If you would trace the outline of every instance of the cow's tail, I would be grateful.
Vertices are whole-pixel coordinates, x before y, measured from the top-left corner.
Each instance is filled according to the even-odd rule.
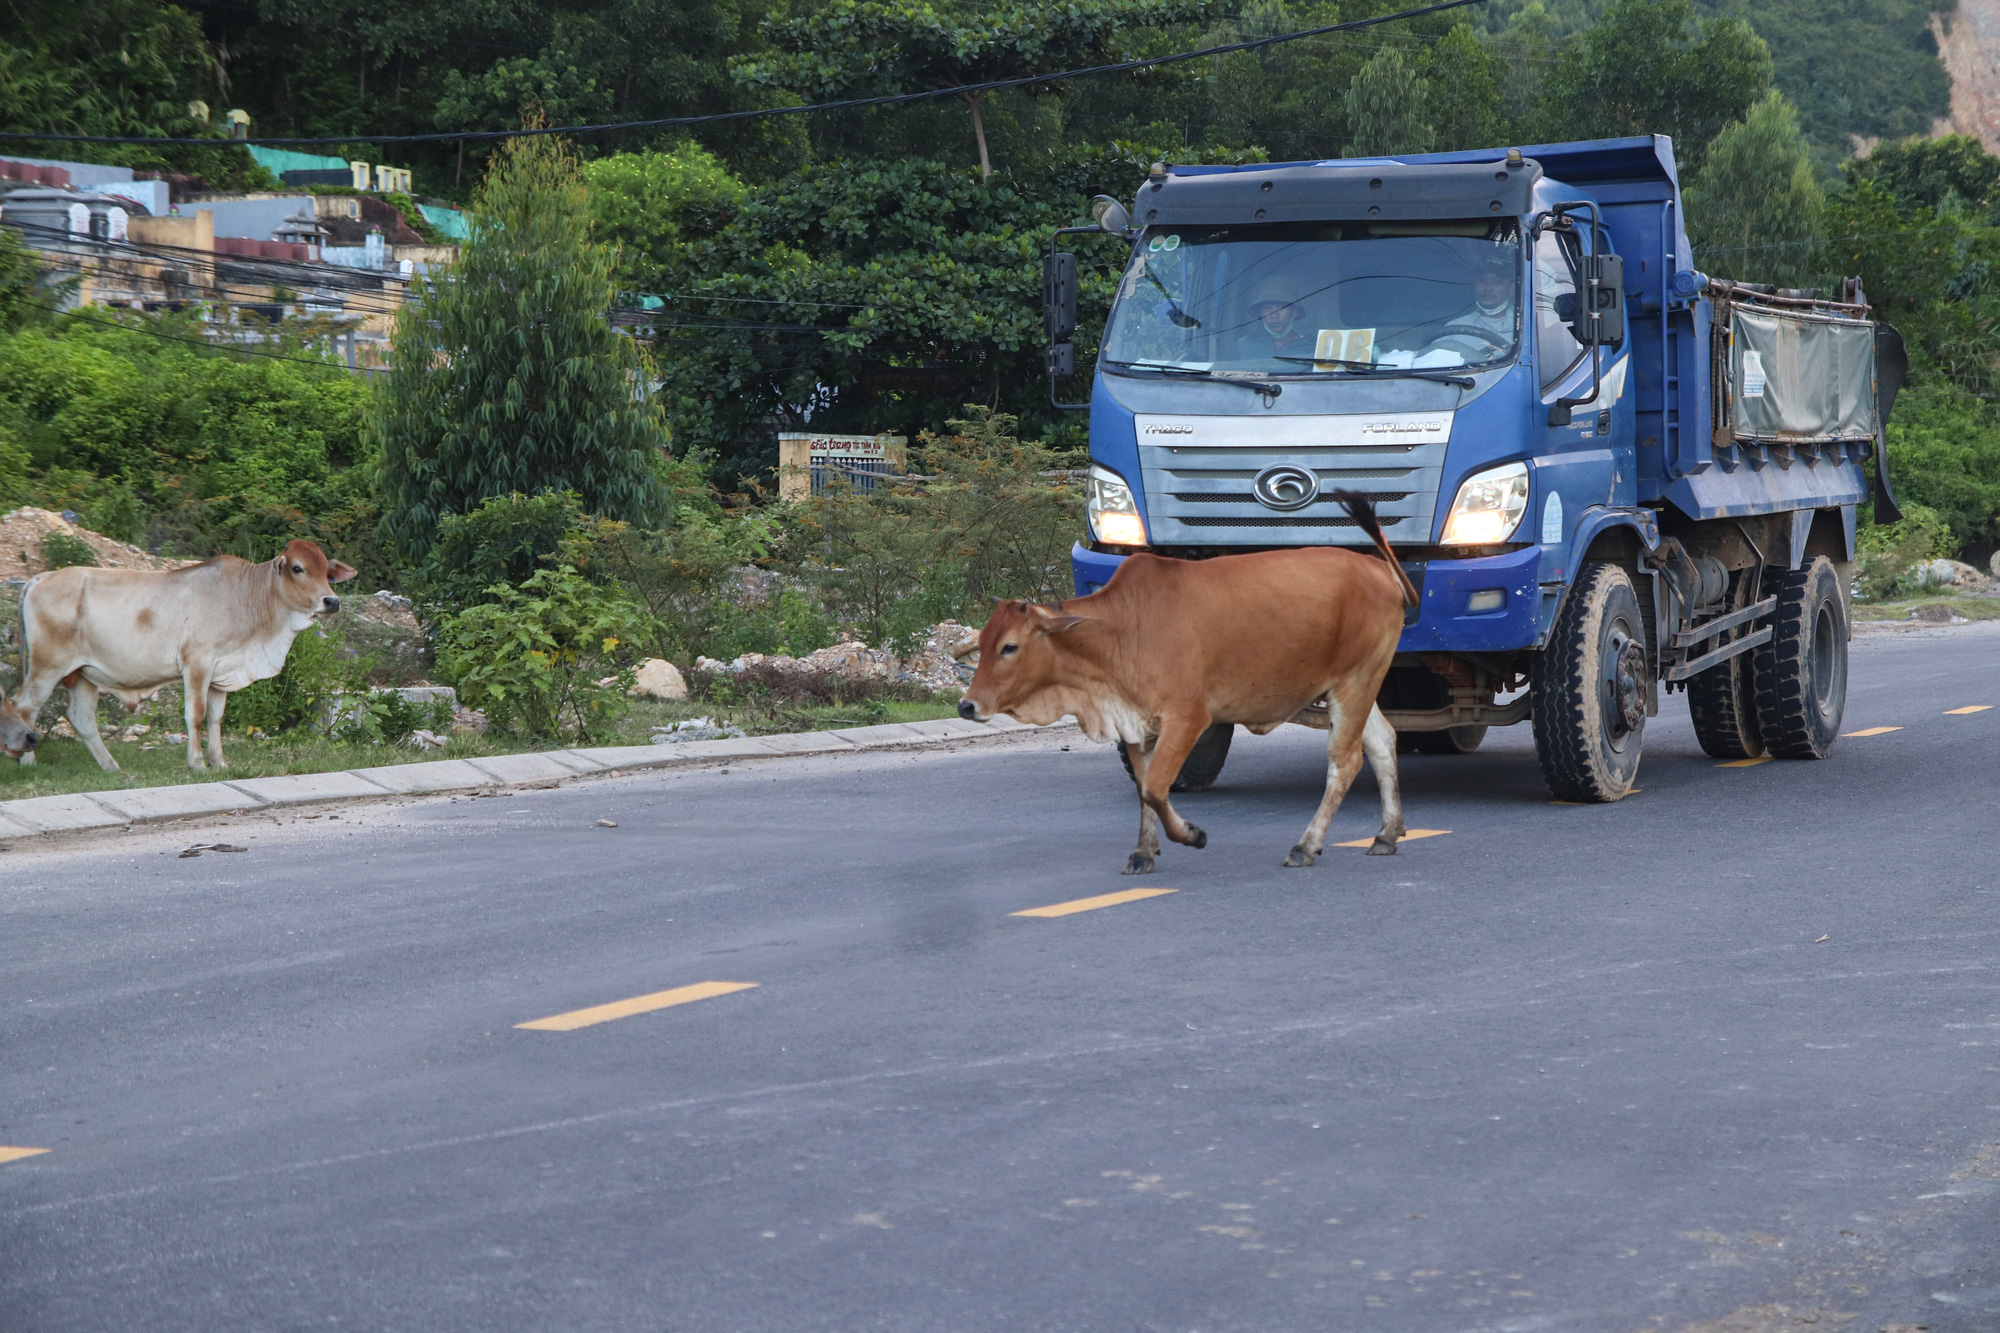
[[[1401,588],[1406,606],[1416,606],[1419,599],[1416,589],[1403,569],[1385,535],[1369,497],[1350,491],[1336,489],[1329,494],[1344,506],[1355,521],[1372,539],[1377,549],[1392,570]]]

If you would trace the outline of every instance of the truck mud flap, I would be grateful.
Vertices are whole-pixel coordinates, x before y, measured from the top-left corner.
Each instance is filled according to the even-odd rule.
[[[1900,333],[1888,324],[1879,324],[1876,329],[1875,350],[1878,423],[1875,442],[1875,472],[1874,517],[1877,524],[1901,521],[1903,514],[1892,489],[1886,453],[1886,428],[1897,396],[1908,369],[1907,349]]]

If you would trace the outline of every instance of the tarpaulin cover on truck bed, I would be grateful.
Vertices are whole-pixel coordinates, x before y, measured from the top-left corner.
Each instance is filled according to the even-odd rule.
[[[1767,442],[1811,442],[1872,440],[1876,435],[1875,330],[1871,322],[1802,311],[1763,309],[1737,303],[1731,311],[1732,336],[1729,354],[1732,432],[1739,439]]]

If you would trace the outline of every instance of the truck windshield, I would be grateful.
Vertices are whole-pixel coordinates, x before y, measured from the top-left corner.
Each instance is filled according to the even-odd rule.
[[[1127,366],[1314,376],[1501,364],[1512,360],[1518,349],[1521,257],[1518,227],[1513,219],[1383,223],[1325,222],[1151,229],[1144,235],[1122,279],[1107,329],[1105,358]]]

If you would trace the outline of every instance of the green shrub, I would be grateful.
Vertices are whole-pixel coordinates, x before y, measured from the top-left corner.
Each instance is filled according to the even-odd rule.
[[[77,509],[95,530],[204,557],[226,549],[253,559],[268,558],[285,537],[316,536],[316,518],[333,512],[363,489],[373,460],[361,428],[370,387],[341,366],[312,364],[312,349],[287,344],[281,357],[239,357],[200,345],[200,325],[190,316],[119,314],[98,308],[0,334],[0,419],[10,444],[0,451],[0,481],[11,493],[7,502]]]
[[[342,701],[340,719],[331,730],[333,738],[342,742],[362,744],[401,744],[420,728],[441,732],[448,731],[452,724],[454,710],[451,701],[441,698],[428,701],[407,700],[391,689],[350,696]]]
[[[1897,523],[1864,527],[1857,534],[1855,592],[1865,600],[1883,600],[1922,592],[1910,576],[1911,567],[1921,562],[1954,556],[1958,541],[1940,513],[1920,503],[1908,502],[1902,505],[1905,517]]]
[[[1069,551],[1083,524],[1083,489],[1069,473],[1081,460],[1017,436],[1015,417],[969,404],[966,417],[949,422],[955,432],[945,437],[923,433],[911,478],[864,493],[839,480],[797,510],[795,548],[809,553],[797,570],[836,618],[871,643],[908,652],[927,627],[946,617],[981,623],[993,598],[1018,597],[1051,602],[1069,595]]]
[[[645,614],[618,588],[594,584],[568,565],[537,572],[518,589],[500,583],[489,590],[494,599],[445,618],[439,630],[438,672],[456,686],[461,703],[484,710],[493,726],[539,738],[601,739],[628,707],[632,670],[616,661],[620,646],[645,641],[652,633]]]
[[[95,548],[82,538],[66,532],[51,532],[44,535],[41,541],[41,550],[45,566],[51,570],[76,566],[96,566],[100,563]]]
[[[454,612],[492,599],[495,584],[521,586],[562,547],[566,537],[584,521],[581,506],[574,491],[552,491],[534,495],[516,493],[488,498],[469,513],[445,515],[438,523],[436,540],[418,574],[416,584],[422,598]]]
[[[224,714],[226,726],[239,733],[254,730],[271,735],[320,726],[329,706],[342,693],[365,687],[366,662],[346,657],[340,632],[315,625],[300,633],[293,641],[283,670],[277,675],[257,682],[230,695]]]

